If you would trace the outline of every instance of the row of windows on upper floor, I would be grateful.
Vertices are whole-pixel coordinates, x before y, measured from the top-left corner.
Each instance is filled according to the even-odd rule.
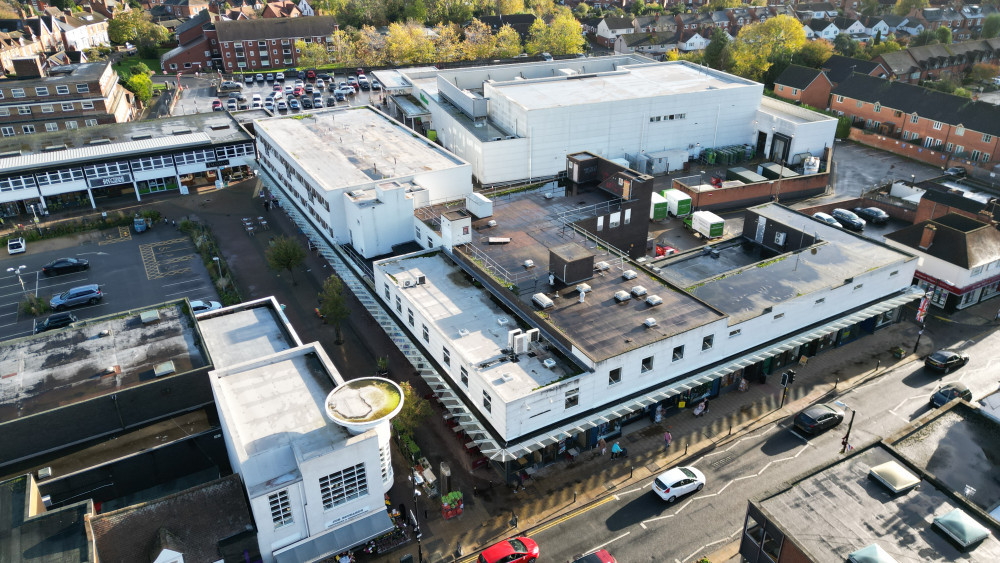
[[[46,86],[39,86],[33,87],[34,96],[41,97],[52,95],[53,91],[55,95],[67,95],[71,93],[71,89],[70,85],[58,85],[53,88]],[[25,98],[28,94],[28,87],[20,87],[18,88],[0,88],[0,99],[5,99],[5,96],[15,99]],[[74,84],[76,93],[90,93],[90,88],[89,84],[84,83]]]
[[[955,126],[954,134],[958,136],[963,136],[966,128],[962,125]],[[914,113],[909,115],[909,121],[913,124],[919,124],[920,116]],[[982,136],[982,142],[989,143],[993,141],[993,135],[984,133]],[[945,123],[938,121],[933,121],[932,127],[936,130],[941,130]],[[881,103],[876,102],[873,106],[874,113],[880,113],[882,109]],[[899,118],[904,116],[903,112],[898,110],[893,110],[893,116]],[[836,95],[836,103],[844,103],[845,97],[841,95]],[[857,99],[856,104],[857,108],[861,108],[867,103]]]

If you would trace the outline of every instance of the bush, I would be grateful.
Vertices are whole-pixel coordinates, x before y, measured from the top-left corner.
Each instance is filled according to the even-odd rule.
[[[31,294],[27,294],[25,300],[19,303],[19,312],[24,315],[36,316],[36,317],[44,314],[50,311],[50,307],[47,301],[41,298]]]
[[[197,249],[205,267],[218,290],[221,303],[225,306],[237,304],[243,301],[241,294],[232,278],[226,262],[220,251],[218,244],[208,227],[185,219],[179,225],[180,230],[191,238]],[[220,258],[217,266],[214,257]],[[220,269],[225,274],[220,277]]]

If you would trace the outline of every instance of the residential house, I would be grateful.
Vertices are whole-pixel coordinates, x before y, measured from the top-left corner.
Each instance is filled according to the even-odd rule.
[[[878,62],[847,57],[840,55],[831,55],[822,65],[822,69],[829,80],[834,86],[847,79],[855,73],[865,74],[885,79],[889,77],[889,72]]]
[[[886,41],[890,37],[893,31],[883,17],[879,16],[861,16],[858,21],[864,26],[865,30],[864,32],[872,38],[879,37]]]
[[[256,19],[256,11],[248,6],[241,6],[243,7],[231,9],[220,16],[231,21]]]
[[[304,16],[312,16],[317,15],[313,7],[309,4],[308,0],[299,0],[298,7],[303,17]]]
[[[744,26],[755,21],[753,13],[748,5],[737,8],[730,8],[725,11],[730,20],[730,24],[729,29],[730,33],[736,33]]]
[[[307,43],[322,43],[330,50],[334,47],[328,41],[337,26],[336,19],[332,16],[306,16],[295,18],[279,18],[244,21],[220,21],[214,24],[222,56],[221,61],[226,72],[270,70],[297,66],[298,54],[294,46],[296,41],[302,40]]]
[[[974,101],[899,81],[891,81],[860,74],[855,74],[833,88],[830,109],[852,119],[854,127],[875,132],[880,135],[909,142],[895,145],[901,151],[909,151],[915,146],[931,150],[926,152],[940,153],[943,158],[936,157],[932,162],[947,167],[951,159],[963,160],[974,166],[990,167],[1000,154],[1000,108],[989,103]]]
[[[61,33],[63,45],[70,50],[83,51],[94,47],[111,45],[108,34],[108,18],[99,13],[85,12],[73,12],[67,9],[64,13],[50,14],[48,19],[52,29]]]
[[[43,54],[45,49],[41,41],[20,31],[0,31],[0,74],[8,74],[14,72],[14,60],[20,58],[29,57],[35,55]]]
[[[826,109],[829,103],[829,97],[833,84],[822,70],[791,64],[774,80],[774,93],[783,99],[804,104],[821,109]]]
[[[650,33],[669,32],[673,32],[677,30],[677,21],[675,16],[671,15],[649,15],[636,17],[633,21],[633,25],[636,33],[645,32]]]
[[[681,31],[681,39],[678,41],[677,46],[678,50],[684,52],[691,52],[705,49],[710,42],[710,39],[703,36],[697,31]]]
[[[902,32],[910,36],[915,36],[921,33],[925,28],[924,22],[920,19],[916,17],[907,17],[904,22],[903,22],[897,26],[897,33]]]
[[[886,244],[918,256],[919,260],[913,283],[931,295],[931,304],[949,311],[959,310],[996,296],[1000,282],[1000,232],[992,225],[954,212],[934,219],[926,220],[885,235]]]
[[[302,16],[302,13],[296,4],[290,0],[282,0],[274,2],[270,2],[265,5],[261,15],[262,18],[292,18]]]
[[[33,42],[38,42],[43,51],[56,51],[63,48],[62,35],[58,30],[53,30],[49,19],[37,16],[23,19],[0,19],[0,32],[13,34],[18,33],[18,38],[23,38],[26,43]]]
[[[729,15],[726,10],[717,10],[710,13],[712,27],[718,28],[728,32],[731,30],[732,22]],[[711,37],[711,30],[706,30],[704,34],[708,37]]]
[[[639,32],[620,35],[616,41],[614,49],[616,54],[629,54],[637,52],[644,54],[663,54],[678,48],[679,35],[677,31],[665,31],[663,32]]]
[[[838,28],[838,34],[845,34],[856,38],[856,37],[865,35],[867,30],[864,24],[854,18],[842,17],[835,17],[832,22]]]
[[[933,8],[926,8],[921,11],[918,17],[924,24],[924,28],[934,30],[940,27],[947,27],[954,33],[961,27],[964,19],[961,13],[953,8],[949,7],[935,7]]]
[[[973,65],[979,63],[997,64],[1000,59],[1000,38],[954,43],[946,46],[940,44],[920,46],[881,55],[873,60],[880,63],[890,72],[893,79],[915,83],[921,80],[936,78],[948,74],[958,74]]]
[[[162,3],[154,7],[150,12],[155,17],[178,17],[189,18],[194,16],[203,10],[207,10],[209,6],[209,0],[162,0]]]
[[[839,29],[834,25],[832,21],[823,19],[812,19],[803,26],[807,39],[824,39],[831,42],[836,38],[839,33]]]
[[[794,12],[802,19],[832,19],[838,17],[839,14],[837,8],[829,2],[814,2],[810,3],[799,3],[794,6]]]
[[[598,42],[608,47],[613,47],[616,39],[623,34],[633,33],[635,29],[633,26],[631,18],[610,16],[604,18],[597,24],[595,35]]]
[[[981,5],[977,4],[966,4],[961,9],[961,14],[963,18],[963,27],[967,29],[972,33],[977,34],[981,32],[983,23],[986,17],[997,12],[997,7],[986,4]]]
[[[481,16],[476,18],[490,27],[491,31],[495,34],[501,30],[503,26],[508,25],[514,29],[519,35],[522,41],[526,41],[529,35],[530,28],[537,18],[534,14],[513,14],[497,16]]]
[[[72,130],[107,123],[120,123],[132,120],[137,114],[134,95],[119,84],[119,77],[109,61],[44,69],[42,56],[35,56],[13,60],[17,79],[0,80],[0,134],[5,137],[48,131]]]
[[[700,31],[707,28],[715,27],[715,23],[710,13],[685,13],[676,16],[677,25],[677,29],[682,32]]]
[[[176,28],[174,33],[179,45],[161,56],[161,70],[173,73],[191,73],[204,71],[215,68],[221,68],[222,55],[218,43],[213,14],[206,9],[202,11]]]
[[[85,0],[86,5],[90,7],[92,12],[100,13],[108,19],[112,19],[118,15],[127,12],[131,10],[131,6],[127,1],[119,0]],[[78,4],[84,7],[85,4]]]

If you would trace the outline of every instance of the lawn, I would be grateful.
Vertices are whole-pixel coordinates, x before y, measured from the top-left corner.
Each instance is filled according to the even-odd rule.
[[[143,63],[152,71],[156,74],[161,74],[161,69],[160,60],[158,59],[141,58],[133,55],[134,56],[127,56],[117,63],[112,66],[119,74],[130,73],[132,66],[139,63]],[[161,55],[167,51],[167,49],[160,49],[160,53]]]

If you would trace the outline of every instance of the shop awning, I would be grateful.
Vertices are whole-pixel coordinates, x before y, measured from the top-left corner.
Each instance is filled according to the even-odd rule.
[[[276,563],[305,563],[323,559],[347,551],[372,539],[380,536],[392,530],[394,526],[386,510],[380,510],[368,516],[343,527],[337,528],[284,549],[274,554]]]

